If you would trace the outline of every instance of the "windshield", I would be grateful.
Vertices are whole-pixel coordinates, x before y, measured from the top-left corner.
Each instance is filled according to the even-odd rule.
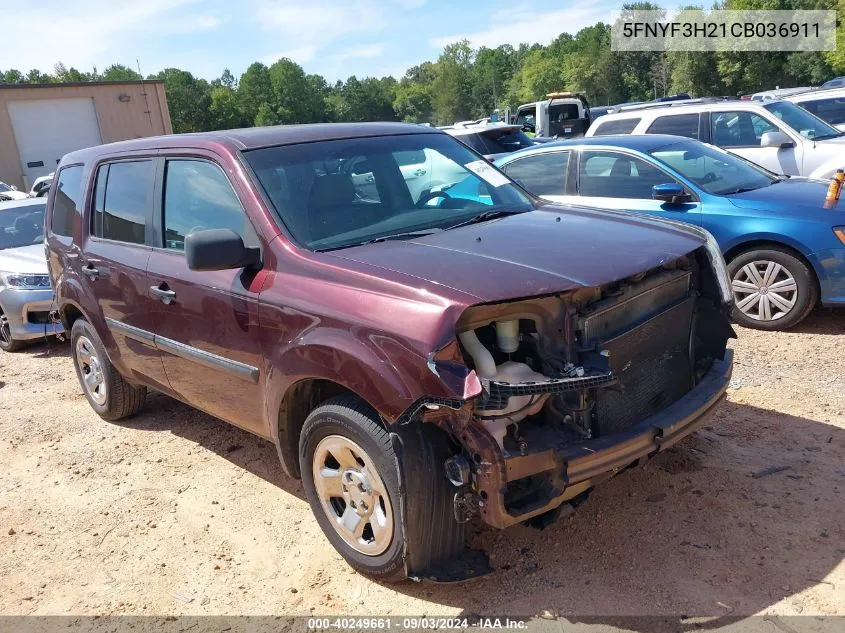
[[[777,176],[743,159],[711,146],[692,141],[686,141],[663,146],[649,151],[650,155],[671,168],[706,192],[715,195],[726,195],[763,188],[780,180]]]
[[[526,211],[533,208],[532,201],[494,167],[447,134],[410,134],[404,135],[333,140],[252,150],[243,154],[286,227],[298,242],[313,250],[325,250],[346,247],[401,233],[449,228],[484,211]]]
[[[0,192],[3,192],[12,191],[11,187],[2,182],[0,182]]]
[[[0,250],[15,248],[37,244],[43,241],[44,212],[45,204],[37,204],[0,209]]]
[[[797,132],[806,138],[817,140],[836,137],[842,135],[839,131],[803,108],[789,102],[778,101],[763,106]]]

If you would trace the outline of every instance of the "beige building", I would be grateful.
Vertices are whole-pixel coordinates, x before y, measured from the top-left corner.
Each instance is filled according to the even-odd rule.
[[[0,84],[0,181],[28,190],[36,178],[50,174],[64,154],[81,148],[128,139],[173,133],[163,82],[157,81],[40,84]]]

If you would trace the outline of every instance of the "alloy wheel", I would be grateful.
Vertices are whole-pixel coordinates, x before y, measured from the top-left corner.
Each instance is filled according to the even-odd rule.
[[[77,340],[75,347],[75,358],[80,371],[84,388],[89,397],[97,404],[101,406],[105,405],[107,398],[107,387],[101,361],[98,357],[96,349],[90,339],[85,336],[80,336]]]
[[[7,346],[11,345],[12,341],[11,331],[10,324],[7,317],[4,313],[0,312],[0,341],[3,345]]]
[[[782,318],[791,312],[795,305],[798,297],[798,285],[792,273],[782,265],[773,261],[760,260],[751,262],[743,266],[736,271],[732,280],[732,286],[737,308],[750,319],[761,321],[773,321]]]
[[[322,439],[315,449],[312,467],[314,484],[321,506],[339,536],[354,550],[367,555],[376,556],[385,552],[393,541],[394,523],[393,512],[385,484],[378,472],[372,459],[359,445],[344,436],[331,435]]]

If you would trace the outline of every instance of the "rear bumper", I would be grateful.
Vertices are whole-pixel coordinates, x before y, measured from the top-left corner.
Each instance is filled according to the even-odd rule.
[[[60,324],[46,322],[44,317],[48,315],[53,306],[53,293],[51,288],[31,290],[21,290],[3,287],[0,291],[0,305],[9,322],[12,338],[20,341],[36,339],[45,335],[45,327],[47,335],[60,334],[64,330]]]
[[[702,426],[710,413],[724,398],[732,373],[733,351],[727,349],[724,360],[718,360],[695,388],[673,404],[628,430],[609,436],[558,449],[554,448],[518,456],[503,458],[504,470],[495,465],[480,469],[477,480],[479,491],[486,493],[487,502],[482,507],[482,518],[493,527],[505,528],[554,509],[621,471],[670,447]],[[548,494],[528,505],[517,509],[506,507],[503,493],[509,482],[536,475],[547,475],[550,483]]]

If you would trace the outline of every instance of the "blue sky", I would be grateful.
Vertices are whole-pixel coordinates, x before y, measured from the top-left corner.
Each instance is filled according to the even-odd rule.
[[[237,77],[254,60],[270,63],[283,56],[293,59],[311,73],[320,73],[330,81],[355,76],[402,75],[407,67],[437,57],[444,45],[467,37],[474,46],[527,42],[548,43],[562,31],[574,32],[599,20],[607,21],[621,3],[598,0],[553,3],[531,0],[299,0],[45,0],[2,0],[3,34],[0,38],[0,69],[16,68],[24,72],[34,68],[49,72],[58,61],[85,70],[117,62],[135,67],[137,58],[145,75],[169,66],[183,68],[208,79],[216,77],[228,66]]]

